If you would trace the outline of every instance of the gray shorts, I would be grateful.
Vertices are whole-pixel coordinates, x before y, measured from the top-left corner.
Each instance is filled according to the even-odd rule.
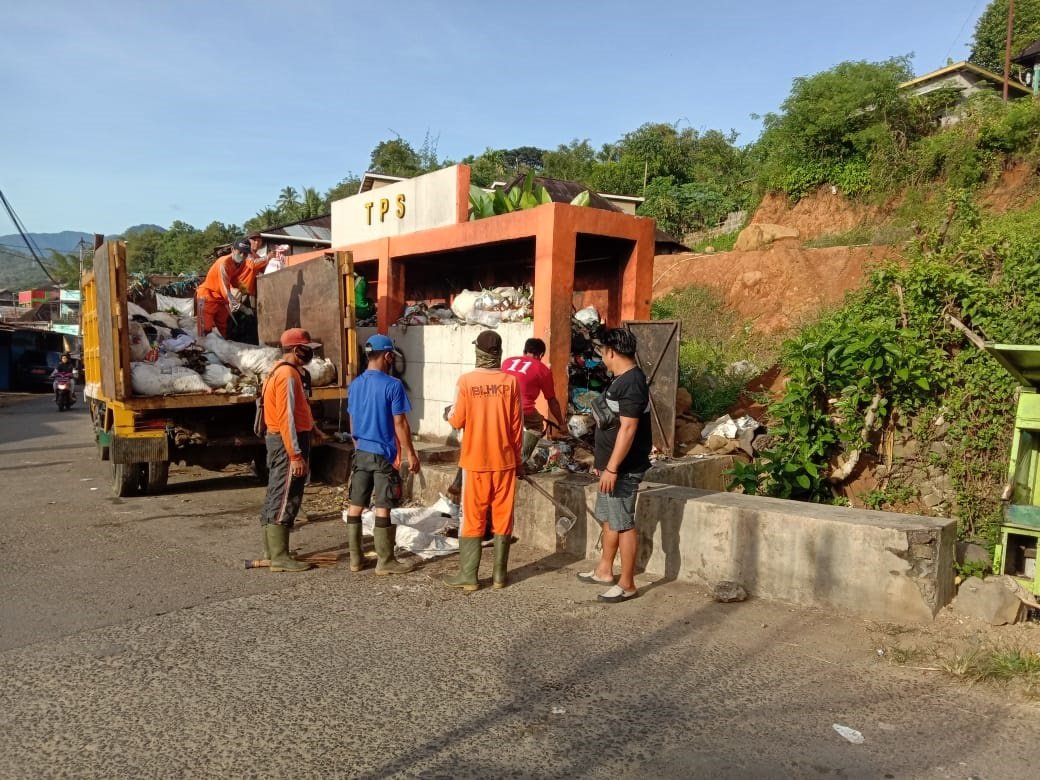
[[[391,509],[396,508],[401,504],[403,488],[400,474],[389,461],[381,455],[358,450],[354,454],[349,489],[349,501],[351,505],[368,508],[370,500],[373,507]]]
[[[610,494],[599,492],[596,499],[595,511],[600,520],[606,522],[610,530],[617,532],[626,531],[635,528],[635,509],[637,492],[644,475],[643,473],[619,473],[616,480],[614,492]]]

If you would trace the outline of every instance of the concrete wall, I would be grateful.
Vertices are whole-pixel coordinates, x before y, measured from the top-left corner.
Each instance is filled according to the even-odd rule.
[[[808,606],[837,608],[896,622],[928,621],[953,597],[954,520],[860,510],[681,487],[644,483],[637,505],[640,568],[664,578],[712,585],[721,580],[739,581],[751,595]],[[557,494],[587,521],[568,536],[566,550],[593,559],[600,526],[584,510],[595,506],[596,485],[572,480],[556,484]]]
[[[656,466],[647,478],[707,488],[645,482],[638,498],[639,569],[665,579],[711,585],[722,580],[738,580],[752,596],[821,608],[838,608],[881,620],[904,623],[928,621],[953,597],[953,556],[956,528],[952,520],[811,504],[724,492],[724,470],[732,464],[728,458],[681,459]],[[589,513],[595,507],[596,481],[587,475],[536,475],[535,480],[578,515],[579,521],[562,541],[555,534],[557,510],[527,484],[518,485],[514,534],[525,543],[548,553],[563,552],[595,560],[600,529]],[[427,465],[416,495],[429,504],[450,484],[455,472],[454,465]]]
[[[413,431],[424,437],[444,439],[451,433],[451,428],[443,419],[444,408],[453,403],[456,383],[460,375],[474,368],[475,348],[472,343],[485,327],[474,325],[449,326],[441,325],[415,326],[404,327],[395,325],[390,328],[388,333],[405,356],[407,365],[404,380],[408,387],[413,410],[408,419]],[[525,341],[533,335],[531,323],[503,323],[496,328],[503,341],[504,357],[520,355]],[[358,342],[362,345],[371,334],[376,332],[376,328],[358,328]]]

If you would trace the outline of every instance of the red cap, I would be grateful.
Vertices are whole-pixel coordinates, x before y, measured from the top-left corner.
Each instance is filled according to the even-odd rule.
[[[322,344],[312,341],[309,332],[301,328],[290,328],[283,332],[280,338],[280,343],[282,347],[306,346],[312,348],[318,348]]]

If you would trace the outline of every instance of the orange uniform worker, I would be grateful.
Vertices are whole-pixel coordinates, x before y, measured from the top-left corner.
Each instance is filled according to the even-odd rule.
[[[521,452],[523,423],[520,386],[516,378],[500,370],[502,347],[500,335],[492,331],[482,331],[476,339],[476,369],[459,377],[455,404],[447,421],[452,427],[464,430],[459,463],[464,472],[462,493],[463,523],[459,535],[460,571],[456,577],[444,580],[450,586],[473,592],[479,588],[477,576],[481,554],[481,544],[487,515],[489,511],[494,532],[493,588],[505,587],[517,476],[523,473]]]
[[[248,237],[250,252],[239,280],[238,285],[243,290],[245,295],[255,298],[257,291],[257,277],[261,275],[267,267],[270,259],[259,233]]]
[[[251,251],[248,240],[240,240],[233,243],[231,253],[219,257],[210,268],[203,282],[196,290],[198,332],[200,336],[205,335],[215,329],[226,338],[229,314],[237,312],[241,305],[238,295],[237,289],[248,266],[246,262]]]
[[[318,344],[312,341],[308,332],[300,328],[291,328],[282,333],[280,340],[284,355],[271,371],[263,386],[263,401],[269,481],[260,517],[264,537],[266,557],[271,561],[271,571],[301,571],[310,568],[310,564],[292,559],[289,554],[289,535],[301,505],[307,470],[307,461],[312,441],[322,442],[327,438],[315,425],[303,379],[303,365],[309,363]]]

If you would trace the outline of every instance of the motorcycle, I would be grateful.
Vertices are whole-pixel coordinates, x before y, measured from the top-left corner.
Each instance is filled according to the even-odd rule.
[[[55,375],[54,385],[55,399],[59,412],[70,408],[75,401],[75,396],[73,390],[73,373],[60,372]]]

